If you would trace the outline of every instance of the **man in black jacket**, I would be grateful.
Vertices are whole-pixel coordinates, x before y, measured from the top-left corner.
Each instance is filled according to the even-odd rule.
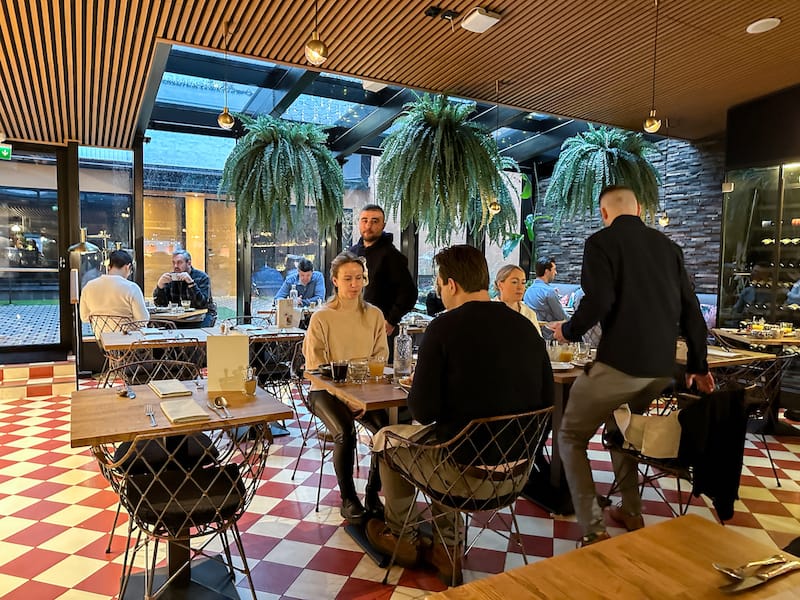
[[[605,228],[586,239],[580,284],[586,293],[571,320],[553,326],[554,336],[558,341],[577,341],[599,321],[603,333],[599,343],[595,365],[573,383],[558,434],[558,442],[578,522],[582,528],[584,545],[608,538],[596,494],[587,452],[589,440],[614,409],[627,402],[633,412],[642,413],[653,399],[670,383],[674,367],[677,336],[684,335],[687,345],[687,385],[695,383],[701,391],[710,392],[715,384],[706,362],[706,326],[684,266],[681,249],[663,234],[645,225],[640,218],[640,206],[634,192],[627,187],[611,186],[601,192],[599,203]],[[626,455],[612,452],[613,466],[622,497],[622,505],[609,508],[609,516],[630,530],[643,526],[635,460]]]
[[[392,234],[384,232],[385,224],[385,213],[379,205],[369,204],[361,210],[358,223],[361,238],[358,243],[350,248],[351,253],[366,257],[369,282],[364,289],[364,299],[379,308],[384,313],[386,332],[390,339],[389,347],[392,354],[392,339],[396,335],[398,323],[405,314],[414,308],[417,298],[417,288],[409,271],[407,258],[394,246]]]
[[[162,274],[157,281],[156,287],[153,291],[153,298],[156,306],[167,306],[170,302],[180,304],[182,300],[189,300],[192,309],[207,309],[207,313],[196,318],[182,320],[175,324],[179,327],[210,327],[215,324],[217,313],[217,308],[212,296],[209,276],[205,272],[195,269],[192,265],[190,253],[184,249],[173,252],[172,259],[173,271]]]

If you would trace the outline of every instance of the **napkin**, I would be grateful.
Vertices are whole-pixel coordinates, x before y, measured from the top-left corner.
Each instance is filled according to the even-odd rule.
[[[164,401],[160,403],[161,408],[163,412],[173,424],[210,420],[210,415],[204,410],[191,398]]]
[[[161,398],[180,396],[191,396],[192,392],[180,381],[176,379],[165,379],[167,380],[152,381],[147,385]]]

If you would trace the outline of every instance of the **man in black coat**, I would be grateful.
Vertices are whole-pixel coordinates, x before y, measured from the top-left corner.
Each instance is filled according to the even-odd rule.
[[[358,243],[350,248],[351,253],[366,257],[369,281],[364,290],[364,300],[378,307],[384,313],[386,332],[390,339],[390,354],[393,350],[391,341],[396,334],[398,324],[403,316],[414,308],[417,298],[417,288],[409,271],[407,258],[394,246],[392,234],[384,232],[385,224],[385,213],[379,205],[369,204],[361,210],[358,223],[361,238]]]
[[[620,186],[610,186],[601,192],[599,202],[604,228],[586,239],[580,284],[586,293],[571,320],[553,326],[554,336],[558,341],[578,341],[598,321],[603,331],[594,365],[573,384],[558,434],[558,442],[578,522],[582,528],[584,545],[609,538],[598,503],[587,451],[589,441],[615,408],[627,403],[633,412],[642,413],[650,403],[671,381],[674,366],[677,336],[684,335],[687,345],[687,386],[694,382],[702,392],[710,392],[715,386],[706,362],[706,325],[685,269],[681,249],[662,233],[645,225],[639,216],[641,209],[633,190]],[[643,526],[635,460],[626,454],[612,452],[612,461],[622,497],[622,505],[609,508],[609,516],[630,530]]]

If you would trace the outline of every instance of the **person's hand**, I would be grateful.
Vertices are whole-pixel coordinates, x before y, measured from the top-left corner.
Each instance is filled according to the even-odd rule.
[[[705,374],[686,374],[686,384],[687,388],[691,388],[693,382],[702,393],[709,393],[713,391],[715,387],[715,382],[713,376],[710,371]]]
[[[182,281],[190,285],[194,283],[189,273],[185,272],[180,272],[176,274],[178,275],[177,280]]]
[[[161,275],[157,281],[157,288],[162,289],[171,283],[172,279],[172,272],[166,272]]]
[[[387,321],[385,321],[385,329],[387,336],[390,336],[395,331],[396,327]]]
[[[559,342],[566,342],[566,339],[563,335],[562,330],[563,320],[558,322],[551,322],[546,324],[546,327],[552,331],[554,339]]]

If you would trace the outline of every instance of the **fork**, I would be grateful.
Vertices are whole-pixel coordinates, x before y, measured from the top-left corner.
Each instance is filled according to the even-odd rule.
[[[151,425],[153,427],[157,426],[157,423],[155,419],[154,413],[154,409],[153,405],[149,404],[146,404],[144,408],[145,408],[145,415],[150,417]]]

